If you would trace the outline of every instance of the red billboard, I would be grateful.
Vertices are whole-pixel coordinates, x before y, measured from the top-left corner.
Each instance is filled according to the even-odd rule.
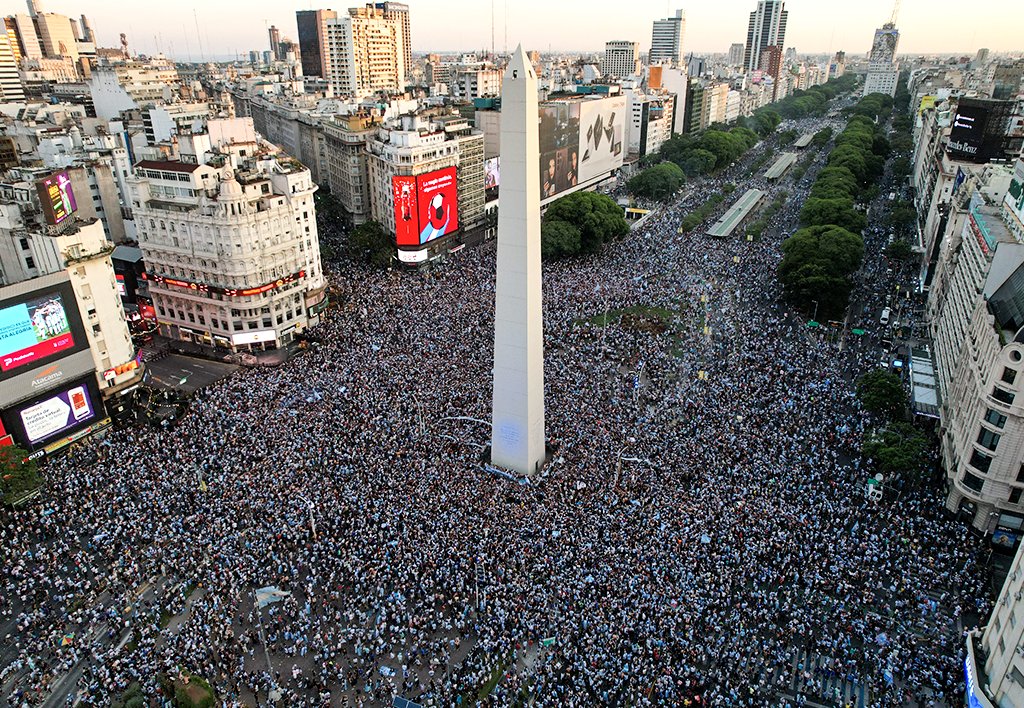
[[[392,176],[396,242],[397,246],[420,246],[456,230],[459,226],[458,213],[456,167],[448,167],[418,176]]]
[[[416,180],[415,176],[400,175],[392,177],[392,184],[395,219],[396,245],[419,246],[418,215],[416,185]]]
[[[452,232],[458,228],[458,213],[456,168],[449,167],[416,177],[419,207],[419,243],[423,244]]]

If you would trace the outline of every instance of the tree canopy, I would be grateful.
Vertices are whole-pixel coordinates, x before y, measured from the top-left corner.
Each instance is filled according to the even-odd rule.
[[[354,228],[349,235],[346,251],[352,259],[380,268],[388,267],[395,251],[394,239],[386,232],[381,224],[375,221],[368,221]]]
[[[630,179],[627,186],[630,193],[641,197],[663,201],[671,197],[681,188],[685,181],[684,171],[675,163],[667,161],[642,171]]]
[[[798,306],[809,312],[816,301],[819,312],[825,315],[839,316],[845,308],[851,287],[850,276],[859,268],[863,255],[863,241],[860,236],[838,226],[830,225],[821,225],[800,229],[782,243],[783,258],[779,268],[779,276],[786,296]]]
[[[857,386],[857,393],[860,400],[865,409],[875,414],[893,418],[901,417],[907,406],[907,396],[902,383],[898,376],[883,368],[877,368],[861,376]]]
[[[542,253],[549,259],[562,258],[578,254],[597,252],[604,244],[629,232],[629,226],[624,217],[621,209],[610,196],[584,191],[570,194],[555,201],[547,208],[542,226]],[[578,232],[578,240],[571,230],[551,225],[560,221]]]
[[[27,460],[28,452],[24,449],[15,445],[0,447],[0,493],[5,504],[12,504],[39,487],[43,481],[34,460]]]

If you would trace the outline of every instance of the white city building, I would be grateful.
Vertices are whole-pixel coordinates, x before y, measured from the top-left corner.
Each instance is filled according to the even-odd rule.
[[[255,138],[251,118],[209,121],[207,134],[180,136],[182,152],[180,161],[143,161],[136,165],[132,189],[132,209],[150,284],[150,290],[164,336],[236,351],[275,348],[285,346],[298,332],[316,323],[326,303],[313,198],[316,189],[308,169],[270,144]]]
[[[604,76],[609,77],[623,78],[637,75],[639,67],[639,43],[627,41],[608,41],[606,45],[604,56],[601,65],[601,71]]]
[[[682,41],[685,30],[685,18],[682,10],[677,10],[673,17],[654,21],[652,32],[652,42],[648,60],[649,64],[666,63],[676,65],[680,64],[682,55]]]
[[[380,91],[402,92],[406,84],[404,20],[399,14],[368,6],[350,9],[348,14],[329,19],[324,23],[326,80],[334,95],[362,97]]]
[[[899,32],[893,23],[886,23],[883,27],[876,30],[869,59],[869,64],[862,95],[868,95],[872,93],[883,93],[894,97],[899,76],[899,65],[895,60],[899,39]]]
[[[1011,225],[1020,221],[1024,208],[1024,167],[1018,162],[1017,187],[995,194],[981,190],[971,178],[953,194],[953,207],[928,301],[928,318],[935,349],[937,381],[941,398],[941,451],[948,482],[947,508],[962,514],[983,532],[1018,533],[1024,524],[1024,389],[1024,247]]]

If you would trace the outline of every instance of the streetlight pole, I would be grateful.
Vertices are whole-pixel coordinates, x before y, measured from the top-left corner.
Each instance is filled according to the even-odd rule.
[[[815,304],[812,320],[813,321],[817,321],[818,301],[814,300],[811,301]]]
[[[314,508],[311,501],[302,495],[296,495],[300,500],[304,502],[307,506],[309,514],[309,522],[313,539],[316,540],[317,536],[314,515]]]
[[[606,330],[608,322],[608,300],[607,295],[601,293],[601,287],[598,283],[595,287],[594,292],[602,297],[603,306],[604,312],[602,320],[601,335],[601,363],[606,357]],[[598,382],[598,396],[601,397],[603,379],[599,375]]]

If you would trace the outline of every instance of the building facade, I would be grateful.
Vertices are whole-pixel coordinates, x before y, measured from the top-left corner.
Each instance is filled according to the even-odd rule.
[[[325,22],[325,78],[332,93],[337,96],[361,97],[383,91],[395,93],[403,92],[405,85],[405,59],[401,17],[369,6],[350,9],[348,14]]]
[[[627,41],[608,41],[606,45],[604,54],[601,64],[601,72],[606,77],[622,78],[637,75],[639,63],[639,43]]]
[[[894,97],[899,77],[899,65],[896,61],[896,56],[899,39],[899,32],[893,23],[886,23],[883,27],[876,30],[869,58],[869,64],[862,95],[868,95],[872,93],[883,93]]]
[[[781,0],[759,0],[756,10],[750,13],[743,61],[745,70],[749,73],[759,69],[761,65],[761,55],[767,47],[772,46],[784,47],[786,27],[788,20],[788,12],[784,8],[785,3]]]
[[[685,17],[682,10],[677,10],[673,17],[654,21],[653,25],[651,46],[648,60],[648,64],[669,63],[677,66],[681,61],[683,40],[685,29]]]
[[[306,167],[264,142],[247,140],[252,121],[241,119],[250,124],[235,136],[231,125],[196,140],[195,161],[144,161],[137,164],[132,185],[132,207],[140,244],[146,260],[150,294],[165,336],[237,351],[283,347],[299,332],[316,323],[326,302],[313,199],[316,188]]]
[[[321,77],[326,78],[327,70],[326,25],[328,21],[337,20],[338,12],[328,9],[321,10],[300,10],[296,12],[297,33],[300,50],[300,59],[303,75],[309,77]]]

